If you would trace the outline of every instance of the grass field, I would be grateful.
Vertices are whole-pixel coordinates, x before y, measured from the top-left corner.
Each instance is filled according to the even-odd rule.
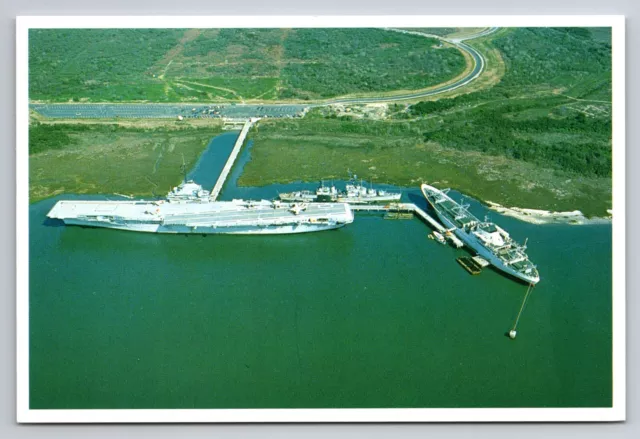
[[[127,127],[111,124],[45,124],[31,123],[30,128],[30,154],[29,159],[30,203],[62,193],[120,194],[137,196],[166,195],[170,188],[182,180],[181,168],[183,156],[188,170],[192,167],[210,140],[221,131],[220,125],[201,127],[190,127],[183,125],[170,125],[165,122],[165,127],[150,128],[133,123]]]
[[[417,124],[424,127],[425,140],[435,141],[445,146],[463,150],[474,150],[540,164],[545,166],[586,176],[611,177],[611,44],[603,36],[607,30],[593,32],[586,29],[520,28],[500,32],[489,42],[500,51],[505,65],[505,72],[499,83],[491,88],[450,99],[413,105],[410,112],[422,119]],[[488,45],[486,39],[481,44]]]
[[[203,29],[39,29],[30,31],[30,100],[36,101],[66,102],[70,101],[107,102],[143,101],[161,102],[196,101],[298,100],[319,99],[348,94],[392,91],[399,89],[420,89],[446,81],[460,74],[465,68],[464,56],[456,48],[440,45],[438,40],[377,29]]]
[[[301,121],[262,122],[259,132],[254,134],[255,142],[252,159],[239,183],[249,185],[301,180],[308,181],[346,177],[347,168],[366,178],[385,183],[414,186],[423,181],[440,182],[478,197],[505,205],[556,210],[580,209],[587,215],[604,216],[611,205],[611,61],[610,32],[606,29],[588,30],[539,28],[535,29],[504,29],[495,34],[468,43],[489,54],[486,74],[467,89],[450,94],[457,97],[427,101],[409,106],[392,106],[391,119],[378,121],[348,117],[322,118],[317,111]]]
[[[585,177],[577,174],[501,156],[473,151],[462,151],[430,141],[424,141],[418,130],[412,130],[410,123],[393,124],[388,122],[363,121],[355,122],[325,119],[295,121],[262,121],[258,130],[251,135],[254,142],[251,161],[246,165],[238,183],[242,186],[259,186],[274,183],[347,179],[349,170],[366,179],[378,183],[386,183],[415,188],[423,181],[458,189],[481,200],[488,200],[505,205],[556,210],[582,210],[586,215],[603,216],[610,207],[611,179],[606,177]]]
[[[73,100],[114,101],[147,99],[152,100],[158,99],[163,91],[163,84],[148,73],[148,68],[159,60],[168,51],[177,44],[184,31],[177,29],[168,29],[160,32],[152,29],[32,29],[29,34],[29,75],[30,99],[35,100],[68,101]]]

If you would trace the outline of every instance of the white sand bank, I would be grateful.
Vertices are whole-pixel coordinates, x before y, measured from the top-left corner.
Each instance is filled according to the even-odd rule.
[[[561,212],[555,212],[543,210],[512,207],[505,207],[499,204],[488,201],[486,202],[490,209],[507,216],[511,216],[520,220],[535,224],[545,224],[558,223],[579,225],[586,224],[602,224],[611,222],[611,216],[604,218],[595,217],[593,218],[586,218],[580,210]],[[611,215],[612,211],[606,211]]]

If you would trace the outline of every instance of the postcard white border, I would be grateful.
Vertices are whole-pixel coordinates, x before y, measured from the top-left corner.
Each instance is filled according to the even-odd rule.
[[[17,421],[21,423],[136,423],[143,422],[166,423],[186,422],[201,423],[340,422],[416,422],[623,421],[626,416],[625,252],[625,24],[624,16],[602,16],[217,16],[213,17],[199,16],[104,16],[17,17],[16,54],[16,172],[17,176],[16,205],[17,309]],[[124,410],[33,410],[29,408],[29,252],[28,217],[29,213],[28,176],[28,30],[35,28],[190,28],[273,27],[485,27],[489,26],[506,27],[601,26],[612,27],[613,69],[612,113],[613,121],[613,289],[612,315],[613,325],[613,406],[609,408],[546,408],[402,409],[194,409]]]

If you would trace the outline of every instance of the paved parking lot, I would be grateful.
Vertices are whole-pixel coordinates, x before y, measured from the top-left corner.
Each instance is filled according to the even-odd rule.
[[[301,105],[234,105],[230,104],[220,105],[150,104],[31,104],[30,108],[48,118],[78,118],[82,119],[105,118],[129,118],[133,119],[144,118],[176,118],[180,116],[187,118],[229,118],[272,117],[277,118],[302,116],[308,107]]]

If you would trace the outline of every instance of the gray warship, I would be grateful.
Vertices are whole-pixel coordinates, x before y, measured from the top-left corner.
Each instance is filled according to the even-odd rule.
[[[228,201],[212,201],[209,192],[193,181],[185,181],[178,186],[173,188],[165,198],[160,200],[104,200],[62,200],[57,202],[46,216],[52,219],[60,220],[69,225],[99,227],[141,232],[187,234],[193,233],[206,234],[290,234],[319,231],[339,228],[353,222],[354,214],[347,203],[322,203],[300,202],[289,203],[263,200],[257,201],[236,200]]]

